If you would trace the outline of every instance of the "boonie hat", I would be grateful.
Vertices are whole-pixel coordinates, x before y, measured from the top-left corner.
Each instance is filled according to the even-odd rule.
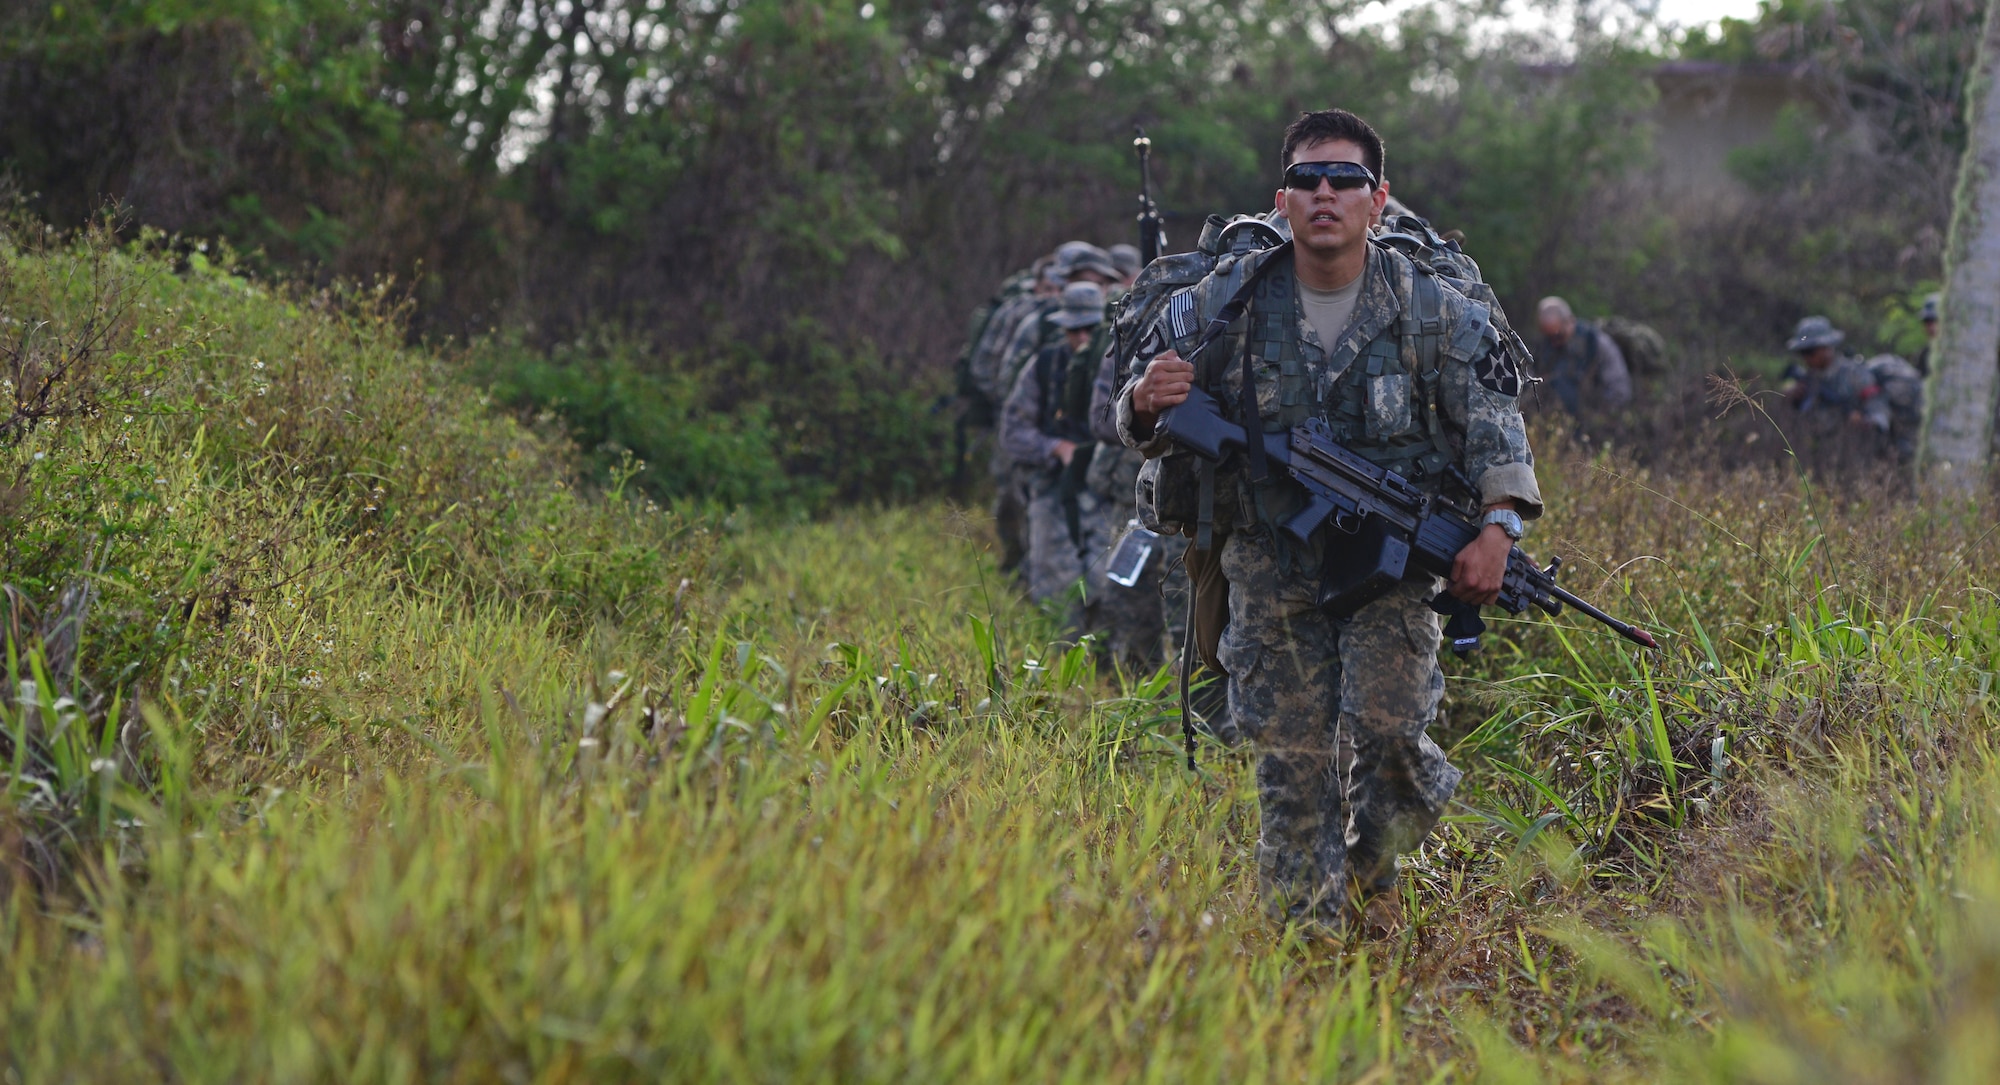
[[[1059,307],[1049,318],[1057,326],[1067,330],[1094,326],[1102,323],[1104,317],[1105,297],[1103,289],[1094,283],[1078,282],[1067,285],[1062,292]]]
[[[1135,275],[1143,268],[1142,254],[1136,246],[1122,243],[1114,245],[1108,250],[1110,258],[1126,279]]]
[[[1082,244],[1072,249],[1071,244],[1063,247],[1066,251],[1058,256],[1058,262],[1063,264],[1066,276],[1073,276],[1086,272],[1092,272],[1114,281],[1122,279],[1123,274],[1107,252],[1095,245]]]
[[[1837,345],[1844,340],[1844,333],[1834,327],[1827,317],[1814,315],[1803,318],[1797,325],[1793,334],[1787,345],[1788,351],[1795,352],[1809,351],[1820,347]]]

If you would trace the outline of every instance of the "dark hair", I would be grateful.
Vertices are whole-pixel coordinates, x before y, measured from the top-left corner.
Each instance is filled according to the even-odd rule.
[[[1384,144],[1378,133],[1365,120],[1341,108],[1304,113],[1285,130],[1280,165],[1282,170],[1289,167],[1298,148],[1329,140],[1344,140],[1358,145],[1362,151],[1365,165],[1379,180],[1383,178]]]

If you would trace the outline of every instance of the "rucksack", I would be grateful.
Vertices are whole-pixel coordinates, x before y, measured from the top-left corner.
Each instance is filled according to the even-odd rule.
[[[1273,224],[1269,218],[1242,214],[1228,219],[1212,213],[1206,220],[1193,251],[1163,256],[1145,267],[1126,294],[1117,303],[1113,314],[1111,350],[1114,354],[1114,385],[1121,386],[1133,375],[1132,361],[1146,332],[1162,314],[1173,295],[1207,277],[1224,254],[1243,255],[1278,245],[1286,239],[1281,224]]]
[[[1597,322],[1599,329],[1611,338],[1626,360],[1629,372],[1635,375],[1651,375],[1663,372],[1667,364],[1667,345],[1663,336],[1650,325],[1624,317],[1607,316]]]
[[[1033,270],[1022,270],[1008,277],[991,297],[970,315],[966,341],[955,361],[955,371],[958,394],[966,399],[966,413],[972,418],[971,425],[992,426],[998,408],[978,385],[973,372],[974,356],[998,312],[1009,302],[1031,292],[1034,275]]]
[[[1895,422],[1902,425],[1915,426],[1921,422],[1924,376],[1912,363],[1898,355],[1885,353],[1872,357],[1865,363],[1889,405]]]

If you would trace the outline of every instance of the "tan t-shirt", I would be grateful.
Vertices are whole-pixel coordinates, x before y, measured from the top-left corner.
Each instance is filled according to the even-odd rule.
[[[1298,291],[1303,315],[1327,351],[1333,350],[1353,315],[1366,272],[1344,286],[1330,291],[1318,290],[1299,282]]]

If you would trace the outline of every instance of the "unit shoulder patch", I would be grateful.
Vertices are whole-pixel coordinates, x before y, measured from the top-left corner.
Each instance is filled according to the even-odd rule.
[[[1491,349],[1485,352],[1475,364],[1475,376],[1479,383],[1493,392],[1510,397],[1518,397],[1522,387],[1520,366],[1504,344],[1495,344]]]

